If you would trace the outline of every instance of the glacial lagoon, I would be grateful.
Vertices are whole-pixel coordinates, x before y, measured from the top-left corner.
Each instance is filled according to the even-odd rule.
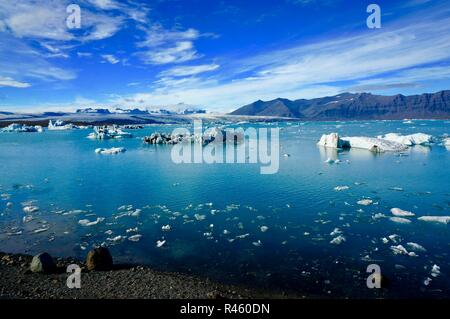
[[[140,130],[129,130],[133,138],[114,140],[94,140],[86,138],[90,130],[46,131],[42,133],[0,133],[0,251],[33,254],[45,251],[55,256],[73,256],[82,259],[93,246],[108,245],[116,263],[146,264],[158,270],[188,273],[223,282],[301,294],[337,298],[348,297],[450,297],[450,229],[448,224],[418,220],[422,216],[450,216],[450,151],[439,142],[430,146],[414,146],[403,152],[375,154],[369,151],[353,149],[342,151],[323,148],[316,145],[322,134],[337,132],[343,136],[375,136],[390,133],[410,134],[420,132],[440,138],[449,133],[450,121],[407,121],[313,122],[263,123],[251,125],[258,127],[280,127],[280,168],[276,175],[260,175],[260,164],[174,164],[171,159],[171,145],[144,145],[142,138],[154,132],[170,132],[177,126],[167,125],[152,125]],[[388,289],[367,289],[367,267],[377,263],[388,283]],[[124,147],[126,152],[114,155],[95,154],[95,148]],[[412,212],[414,216],[395,219],[391,211],[392,207]],[[325,163],[328,158],[341,160],[338,164]]]

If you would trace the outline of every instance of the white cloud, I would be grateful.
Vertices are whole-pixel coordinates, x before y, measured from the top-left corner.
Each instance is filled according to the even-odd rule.
[[[24,82],[17,81],[9,77],[4,77],[0,76],[0,87],[7,87],[22,88],[26,88],[31,86],[31,84]]]
[[[146,39],[136,44],[140,48],[145,48],[148,50],[139,52],[138,55],[146,64],[159,64],[180,63],[190,61],[201,57],[201,55],[197,53],[193,42],[198,39],[201,35],[197,30],[191,28],[184,31],[176,30],[167,30],[159,25],[153,25],[152,27],[146,30]]]
[[[112,64],[116,64],[120,62],[121,61],[114,56],[115,55],[107,54],[103,54],[105,55],[101,55],[104,60]]]
[[[216,70],[220,67],[218,64],[202,64],[204,65],[183,66],[175,67],[164,71],[160,73],[161,76],[170,77],[177,77],[190,76],[199,74]]]

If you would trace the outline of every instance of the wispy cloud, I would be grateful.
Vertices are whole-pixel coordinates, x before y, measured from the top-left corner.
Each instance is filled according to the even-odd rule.
[[[4,77],[0,76],[0,87],[7,87],[22,88],[26,88],[31,86],[29,83],[17,81],[9,77]]]
[[[196,65],[190,66],[181,66],[172,68],[164,71],[160,73],[161,76],[172,77],[180,77],[196,75],[203,73],[212,71],[217,70],[220,66],[217,64],[211,64]]]
[[[105,54],[100,56],[107,62],[111,64],[116,64],[120,62],[120,60],[113,55],[111,54]]]
[[[145,48],[146,50],[138,53],[138,56],[147,64],[173,64],[185,62],[200,58],[202,55],[197,52],[194,45],[194,41],[199,39],[202,36],[212,36],[209,34],[203,35],[197,30],[192,28],[185,30],[167,30],[157,23],[145,30],[147,38],[136,45],[140,48]]]

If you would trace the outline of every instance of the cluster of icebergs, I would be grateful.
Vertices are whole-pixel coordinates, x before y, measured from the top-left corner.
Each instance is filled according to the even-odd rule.
[[[90,133],[87,138],[94,139],[112,139],[127,138],[131,138],[132,134],[129,133],[124,131],[117,126],[115,125],[111,125],[113,126],[98,126],[94,127],[94,132]]]
[[[1,131],[4,132],[39,132],[39,133],[43,132],[43,127],[38,125],[34,126],[30,126],[23,124],[22,124],[13,123],[8,126],[2,129]]]
[[[352,137],[340,137],[337,133],[323,134],[318,144],[320,146],[339,149],[346,148],[352,148],[365,149],[376,153],[387,152],[400,152],[406,150],[409,146],[418,145],[428,145],[434,143],[435,139],[431,135],[420,133],[409,135],[400,135],[396,133],[390,133],[383,136],[373,137],[366,137],[362,136]],[[446,138],[445,143],[449,143]]]
[[[237,143],[243,141],[243,134],[238,132],[229,133],[225,130],[218,127],[208,128],[203,134],[175,134],[177,133],[169,134],[156,132],[144,138],[144,142],[148,144],[177,144],[182,142],[195,143],[200,143],[206,145],[212,142],[228,142]]]

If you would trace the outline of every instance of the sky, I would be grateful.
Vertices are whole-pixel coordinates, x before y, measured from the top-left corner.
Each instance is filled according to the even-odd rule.
[[[151,1],[124,0],[0,0],[0,111],[42,111],[73,110],[86,107],[159,108],[183,104],[205,108],[212,112],[228,112],[257,100],[270,100],[280,97],[292,99],[323,97],[348,92],[367,92],[386,95],[401,94],[409,95],[450,89],[450,3],[446,0],[372,0],[368,1],[346,0],[158,0]],[[367,27],[367,5],[377,3],[381,9],[381,28],[371,29]],[[69,28],[66,21],[71,14],[66,11],[71,3],[80,6],[80,28]]]

